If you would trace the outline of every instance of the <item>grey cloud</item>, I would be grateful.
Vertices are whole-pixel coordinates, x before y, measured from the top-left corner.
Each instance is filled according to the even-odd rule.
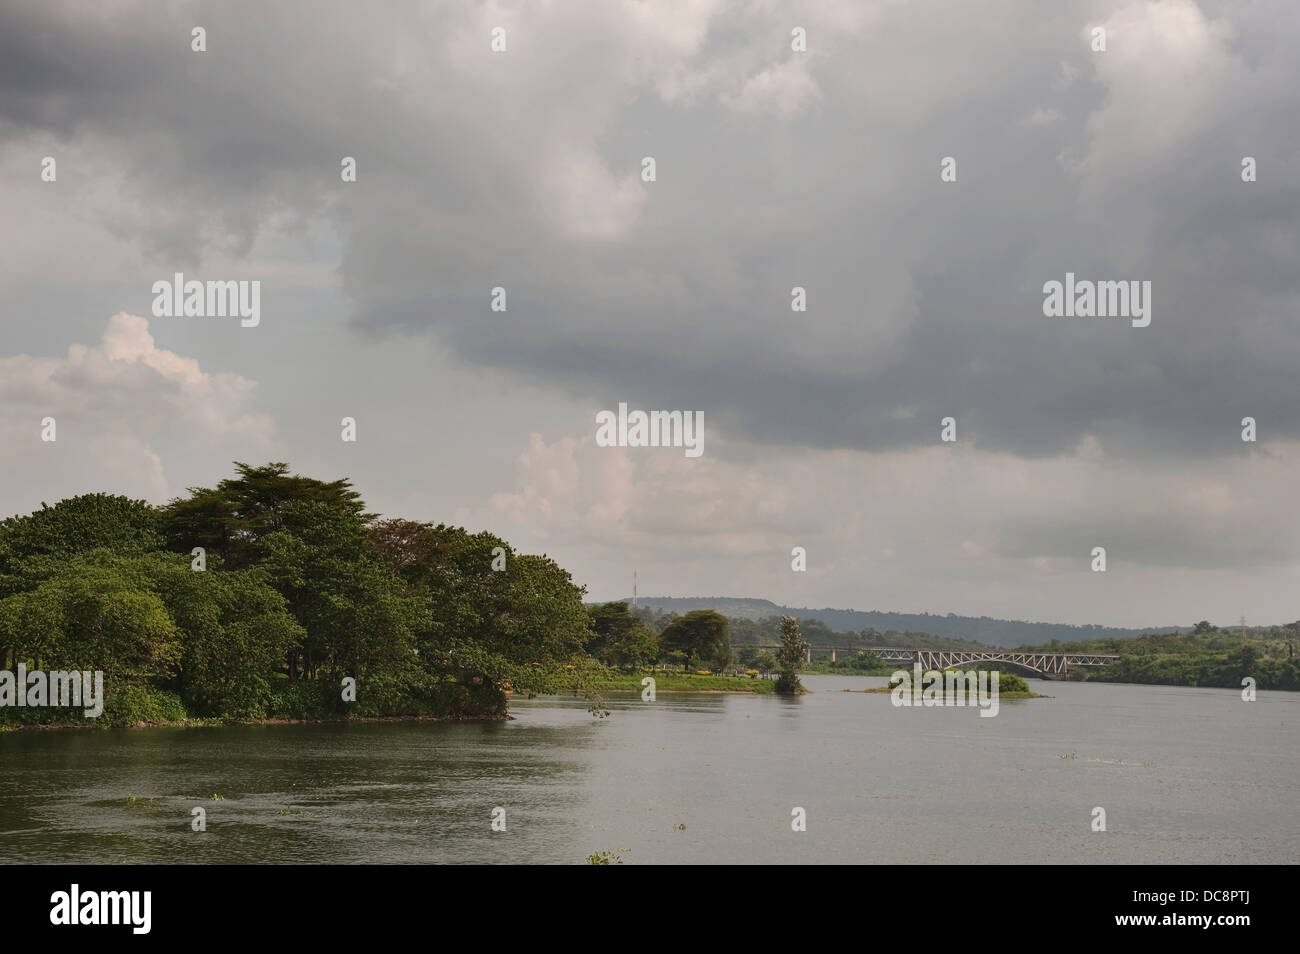
[[[885,449],[933,444],[942,415],[956,416],[962,441],[1026,456],[1058,455],[1094,433],[1110,455],[1203,457],[1241,452],[1237,421],[1254,414],[1265,437],[1300,437],[1300,411],[1289,371],[1300,357],[1294,325],[1300,282],[1294,267],[1300,194],[1286,165],[1300,147],[1297,127],[1296,27],[1283,3],[1214,9],[1233,23],[1226,87],[1215,90],[1206,121],[1107,158],[1116,137],[1089,121],[1115,102],[1082,38],[1084,25],[1129,4],[1051,6],[1014,3],[1015,32],[979,10],[887,6],[862,32],[810,29],[817,93],[793,119],[727,109],[748,75],[789,58],[776,23],[748,4],[721,5],[702,48],[650,43],[605,4],[574,5],[561,28],[522,18],[509,53],[492,60],[478,14],[444,3],[424,17],[408,4],[359,15],[354,5],[313,5],[312,15],[259,4],[134,9],[95,23],[58,4],[9,8],[0,35],[0,122],[10,138],[32,130],[99,137],[124,156],[145,201],[190,210],[140,239],[181,266],[199,257],[213,221],[247,245],[270,214],[332,217],[346,238],[339,276],[360,334],[426,333],[468,363],[500,367],[606,407],[617,401],[699,409],[730,438],[791,447]],[[1153,324],[1043,317],[1041,285],[1072,270],[1081,278],[1152,279],[1156,291]],[[1260,182],[1243,186],[1236,171],[1243,153],[1260,160]],[[635,177],[642,154],[659,160],[659,182],[644,186]],[[357,155],[361,181],[341,187],[337,160]],[[188,28],[207,26],[211,53],[188,53]],[[938,182],[941,156],[958,157],[958,184]],[[790,286],[808,288],[810,312],[789,311]],[[509,289],[509,313],[487,310],[492,286]],[[1025,122],[1038,109],[1061,114],[1050,124]],[[736,75],[710,73],[711,56]]]

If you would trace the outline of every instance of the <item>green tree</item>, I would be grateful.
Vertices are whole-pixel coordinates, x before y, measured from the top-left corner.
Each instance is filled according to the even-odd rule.
[[[627,669],[649,666],[656,662],[661,652],[659,637],[647,628],[642,626],[629,632],[610,648],[611,665]]]
[[[301,674],[309,678],[322,667],[331,677],[346,675],[361,679],[377,670],[408,663],[416,648],[415,635],[427,609],[426,601],[409,593],[400,579],[370,550],[361,514],[318,501],[286,505],[278,514],[279,529],[259,539],[253,551],[253,565],[264,570],[273,586],[284,596],[292,614],[305,631],[300,654],[296,647],[289,652],[287,670],[292,680]]]
[[[303,634],[285,649],[285,670],[292,681],[324,671],[332,679],[341,674],[362,678],[387,667],[403,669],[414,654],[414,632],[427,610],[420,600],[405,593],[406,585],[375,552],[366,530],[371,517],[349,480],[323,481],[289,473],[289,465],[279,462],[258,466],[235,462],[236,476],[220,481],[215,488],[191,488],[188,497],[175,499],[162,510],[161,525],[168,547],[184,553],[203,545],[228,571],[256,567],[266,570],[266,578],[283,597]]]
[[[69,561],[33,590],[15,594],[0,601],[0,640],[11,647],[14,661],[31,661],[39,668],[69,670],[103,670],[106,679],[128,680],[174,675],[182,658],[181,634],[160,596],[137,582],[111,551],[98,550]]]
[[[712,610],[697,610],[673,620],[662,632],[660,642],[662,649],[667,653],[681,652],[687,659],[693,656],[720,669],[729,665],[731,654],[729,635],[729,622],[726,617]]]
[[[591,638],[591,619],[581,601],[586,589],[573,583],[570,575],[546,556],[517,555],[505,541],[489,532],[471,533],[462,528],[405,521],[381,521],[369,530],[371,544],[389,567],[398,571],[411,589],[429,602],[428,622],[417,634],[419,655],[424,665],[447,672],[497,694],[506,682],[523,691],[554,691],[566,667],[580,662],[583,647]]]
[[[625,667],[634,667],[654,663],[659,651],[659,640],[641,621],[631,614],[627,602],[611,602],[590,608],[592,635],[585,647],[587,652],[604,664]]]
[[[165,555],[153,555],[150,578],[184,636],[176,689],[188,711],[196,715],[259,719],[269,714],[278,673],[290,651],[300,649],[307,634],[290,613],[285,598],[271,586],[265,571],[192,572],[185,560],[159,566]]]
[[[145,501],[98,493],[65,499],[52,506],[42,503],[40,510],[29,515],[12,517],[0,522],[0,597],[33,588],[56,572],[64,562],[80,554],[103,548],[122,555],[142,553],[161,548],[160,514]]]
[[[235,461],[237,476],[220,481],[216,488],[189,488],[189,497],[175,499],[162,509],[162,528],[169,548],[186,553],[197,545],[219,553],[228,566],[238,569],[248,565],[257,541],[264,536],[281,531],[297,532],[296,515],[312,514],[313,510],[302,505],[317,504],[355,516],[365,523],[372,515],[364,513],[364,503],[347,478],[328,482],[289,473],[288,463],[276,462],[256,467]]]
[[[1226,661],[1227,667],[1233,678],[1238,679],[1243,676],[1254,676],[1260,660],[1259,650],[1253,645],[1245,644],[1227,654]]]
[[[14,640],[19,659],[36,661],[48,669],[101,669],[105,674],[106,693],[116,698],[142,686],[174,690],[191,713],[205,716],[264,717],[275,677],[287,647],[297,645],[305,634],[287,611],[285,601],[266,581],[262,572],[192,572],[188,557],[161,552],[126,557],[100,549],[69,561],[60,572],[35,590],[0,600],[0,632]]]
[[[798,669],[804,661],[808,647],[801,634],[797,620],[787,616],[780,620],[781,645],[776,655],[780,672],[775,688],[778,693],[795,694],[801,687],[798,677]]]
[[[45,668],[103,669],[111,718],[132,721],[185,718],[185,714],[224,716],[438,713],[504,711],[506,684],[528,692],[586,684],[584,647],[595,648],[610,665],[636,666],[657,656],[655,633],[621,607],[609,607],[599,639],[593,639],[592,618],[581,601],[586,591],[548,556],[522,555],[493,534],[402,520],[375,520],[347,479],[326,482],[290,473],[288,464],[236,465],[236,474],[211,488],[198,487],[160,509],[122,497],[91,493],[0,523],[0,663],[26,661]],[[357,677],[357,703],[344,709],[336,680],[344,674]],[[192,570],[190,550],[197,545],[207,549],[206,571]],[[651,613],[656,626],[667,619]]]

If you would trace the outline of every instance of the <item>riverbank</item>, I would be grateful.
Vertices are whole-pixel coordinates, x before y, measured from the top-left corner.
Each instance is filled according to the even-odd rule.
[[[157,721],[95,721],[0,724],[0,734],[37,731],[158,728],[202,728],[242,726],[369,724],[376,723],[451,723],[489,724],[507,721],[512,717],[507,714],[461,714],[444,715],[344,716],[309,718],[192,718]]]
[[[257,696],[249,695],[240,706],[221,711],[212,705],[190,708],[176,691],[143,682],[121,681],[111,676],[104,680],[100,713],[91,719],[78,706],[0,706],[0,731],[40,728],[200,727],[222,725],[262,725],[393,721],[498,722],[506,717],[509,697],[499,689],[476,683],[451,680],[396,685],[381,678],[367,679],[361,691],[349,699],[333,679],[278,680]]]
[[[653,678],[656,693],[747,693],[766,694],[775,692],[775,681],[758,677],[718,675],[663,671],[615,673],[589,678],[584,687],[601,692],[642,692],[645,687],[641,680]],[[571,690],[580,694],[584,686],[574,685]]]
[[[460,711],[438,714],[377,715],[371,716],[337,714],[310,716],[252,718],[236,717],[117,718],[21,723],[0,723],[0,733],[37,730],[135,728],[191,728],[223,726],[344,724],[349,723],[423,722],[438,723],[495,723],[509,720],[508,700],[515,696],[507,694],[507,710]],[[597,676],[587,676],[585,680],[561,689],[580,696],[594,693],[641,693],[644,689],[642,679],[654,677],[656,693],[731,693],[770,694],[775,692],[775,681],[758,677],[655,671],[630,673],[609,673]],[[809,691],[801,686],[801,694]]]

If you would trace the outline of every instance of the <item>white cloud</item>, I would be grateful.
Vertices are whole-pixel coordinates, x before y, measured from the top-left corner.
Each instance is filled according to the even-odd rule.
[[[1083,164],[1085,200],[1116,178],[1164,176],[1167,162],[1177,162],[1176,150],[1197,134],[1222,126],[1228,91],[1247,80],[1245,69],[1228,48],[1233,29],[1226,19],[1211,20],[1192,0],[1139,1],[1123,6],[1104,21],[1108,42],[1106,52],[1091,54],[1091,63],[1108,93],[1103,105],[1089,116],[1090,147]]]
[[[785,119],[795,116],[820,97],[820,90],[809,72],[808,59],[799,57],[765,68],[747,80],[735,95],[723,93],[720,100],[727,107],[743,113],[770,115]]]
[[[63,358],[25,355],[0,356],[0,405],[6,409],[0,428],[0,465],[8,476],[0,500],[6,513],[30,511],[41,502],[85,492],[104,491],[162,499],[183,489],[168,480],[164,459],[187,472],[196,457],[224,470],[233,458],[264,453],[273,448],[277,431],[271,415],[253,409],[254,382],[236,374],[205,372],[196,360],[157,347],[144,317],[120,313],[110,319],[100,342],[92,346],[72,344]],[[41,420],[55,417],[57,441],[41,441]]]
[[[1289,460],[1300,454],[1300,444],[1284,443],[1189,470],[1172,461],[1135,473],[1127,462],[1107,458],[1090,435],[1069,455],[1028,460],[959,446],[882,453],[761,450],[758,457],[712,455],[726,442],[710,433],[710,456],[687,461],[673,448],[599,448],[589,436],[547,441],[535,433],[518,461],[515,490],[495,494],[483,522],[520,546],[556,553],[599,600],[627,595],[632,569],[640,570],[643,594],[761,596],[795,605],[830,605],[1128,625],[1171,625],[1208,617],[1234,617],[1244,599],[1256,615],[1279,619],[1295,615],[1285,600],[1300,535],[1300,517],[1275,505],[1289,493]],[[1091,547],[1108,547],[1109,573],[1091,573]],[[807,573],[790,571],[791,547],[808,549]]]

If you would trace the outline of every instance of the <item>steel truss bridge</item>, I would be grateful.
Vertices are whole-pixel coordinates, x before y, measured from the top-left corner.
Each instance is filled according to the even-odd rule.
[[[844,647],[808,646],[807,661],[811,662],[814,654],[830,654],[832,661],[836,661],[838,653],[849,655],[865,652],[873,653],[883,660],[894,662],[919,663],[926,670],[939,670],[983,662],[999,662],[1017,666],[1029,671],[1039,673],[1046,677],[1060,677],[1068,675],[1070,666],[1090,667],[1107,665],[1119,659],[1118,655],[1083,653],[1061,653],[1021,652],[1010,649],[1004,650],[972,651],[918,648],[878,647]],[[774,650],[780,646],[755,643],[756,648]]]
[[[888,647],[870,647],[863,650],[875,654],[884,660],[918,663],[926,670],[939,670],[983,662],[1003,662],[1046,675],[1065,675],[1071,666],[1104,666],[1118,660],[1117,654],[1019,652],[1012,650],[973,651],[926,649],[907,649]]]

